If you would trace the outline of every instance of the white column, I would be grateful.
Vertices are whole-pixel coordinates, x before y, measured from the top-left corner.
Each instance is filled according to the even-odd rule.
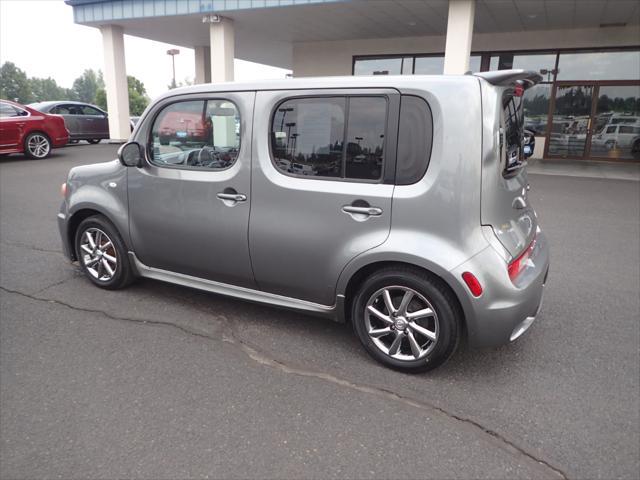
[[[211,54],[209,46],[196,46],[194,50],[195,58],[195,84],[210,83],[211,81]]]
[[[125,62],[125,55],[123,33],[122,27],[115,25],[105,25],[100,27],[103,41],[104,59],[104,77],[107,99],[107,106],[109,117],[109,131],[111,142],[125,142],[129,137],[131,132],[130,125],[128,91]]]
[[[233,21],[227,18],[220,17],[220,22],[210,23],[210,38],[211,78],[211,82],[215,83],[219,82],[234,81],[234,34]]]
[[[469,69],[469,61],[474,23],[475,5],[475,0],[449,0],[448,23],[447,27],[445,53],[444,66],[444,74],[465,74]]]

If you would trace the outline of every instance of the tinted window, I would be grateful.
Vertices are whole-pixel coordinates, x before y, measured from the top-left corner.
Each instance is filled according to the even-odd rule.
[[[151,133],[151,162],[159,166],[170,166],[191,169],[207,169],[216,170],[228,168],[236,162],[240,145],[240,116],[235,104],[226,100],[197,100],[173,103],[164,108],[155,118]]]
[[[104,114],[100,111],[93,107],[85,105],[86,106],[81,106],[81,110],[84,115],[90,115],[103,116]]]
[[[503,101],[503,129],[504,133],[503,148],[503,155],[505,155],[505,166],[504,173],[507,174],[521,166],[522,158],[521,148],[523,137],[523,120],[522,97],[514,97],[510,94],[505,94]]]
[[[627,126],[623,125],[619,127],[619,133],[624,134],[631,134],[638,133],[638,129],[631,126]]]
[[[606,133],[615,133],[617,127],[615,126],[611,126],[607,128]]]
[[[422,98],[411,96],[402,96],[401,100],[397,155],[396,178],[396,184],[403,185],[415,183],[423,177],[428,165],[430,157],[433,131],[431,111],[427,103]]]
[[[383,161],[383,150],[386,121],[386,99],[379,97],[351,97],[349,100],[345,174],[345,178],[375,180],[381,177]]]
[[[297,175],[331,177],[342,177],[342,171],[346,99],[341,97],[329,97],[325,98],[309,98],[284,101],[277,109],[273,118],[271,132],[272,151],[276,165],[280,170]]]
[[[640,51],[602,52],[560,53],[557,78],[559,80],[604,80],[608,79],[617,80],[637,80],[640,72]]]
[[[21,116],[23,111],[19,110],[8,104],[2,103],[0,103],[0,118],[16,117]],[[26,112],[23,113],[26,115]]]

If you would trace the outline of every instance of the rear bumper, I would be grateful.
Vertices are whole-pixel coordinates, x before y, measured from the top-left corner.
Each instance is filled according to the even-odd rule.
[[[483,287],[483,292],[479,298],[473,297],[466,286],[462,285],[468,295],[464,302],[469,345],[480,347],[497,346],[514,341],[526,332],[534,322],[541,309],[544,289],[549,269],[550,259],[548,242],[544,233],[540,231],[528,265],[518,278],[515,284],[509,279],[506,263],[492,247],[487,248],[452,272],[456,278],[461,280],[462,274],[466,271],[473,273],[479,280]]]

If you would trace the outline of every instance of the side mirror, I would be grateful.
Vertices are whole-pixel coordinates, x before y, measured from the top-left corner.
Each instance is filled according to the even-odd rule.
[[[139,143],[135,142],[128,142],[121,146],[118,151],[118,157],[120,161],[124,166],[131,167],[142,167],[142,147]]]

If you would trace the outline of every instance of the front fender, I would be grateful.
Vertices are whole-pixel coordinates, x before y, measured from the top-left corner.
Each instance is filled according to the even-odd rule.
[[[81,212],[89,210],[98,212],[110,220],[117,229],[126,245],[130,249],[130,241],[128,215],[127,174],[127,169],[117,161],[78,167],[71,170],[67,183],[68,193],[65,212],[67,228],[72,225],[74,216]]]

